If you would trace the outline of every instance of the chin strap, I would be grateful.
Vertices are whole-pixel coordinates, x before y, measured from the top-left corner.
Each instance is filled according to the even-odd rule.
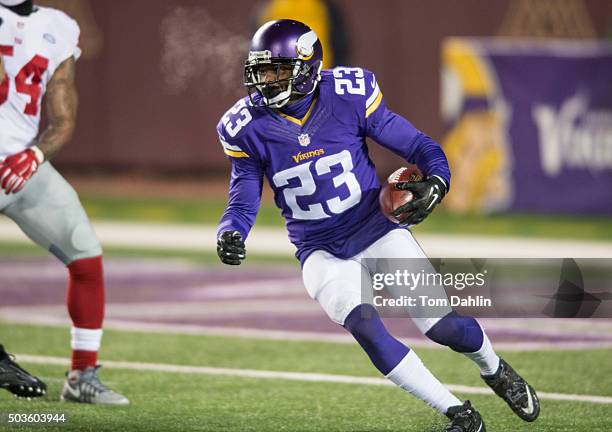
[[[280,101],[269,105],[271,108],[275,108],[278,109],[283,107],[288,104],[289,100],[290,100],[290,96],[287,97]]]
[[[287,90],[283,91],[277,95],[273,98],[271,98],[272,100],[281,97],[279,96],[284,96],[283,98],[277,101],[273,102],[269,99],[267,99],[268,106],[272,108],[280,108],[286,105],[289,101],[291,97],[292,91],[292,84],[290,81],[288,84]]]

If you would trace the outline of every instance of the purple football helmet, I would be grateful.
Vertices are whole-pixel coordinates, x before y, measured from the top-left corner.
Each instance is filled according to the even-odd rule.
[[[244,71],[244,82],[253,106],[267,106],[277,108],[284,106],[290,99],[291,95],[304,95],[312,93],[315,89],[320,78],[323,57],[322,46],[315,32],[306,25],[294,20],[283,19],[265,23],[257,30],[252,39]]]

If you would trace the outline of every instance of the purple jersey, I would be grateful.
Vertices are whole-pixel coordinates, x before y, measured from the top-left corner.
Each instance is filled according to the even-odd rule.
[[[380,185],[365,142],[367,136],[412,163],[416,163],[426,176],[439,175],[449,186],[450,174],[447,161],[439,145],[426,135],[416,129],[406,120],[385,108],[383,96],[373,74],[361,68],[338,67],[332,70],[324,70],[311,106],[302,121],[270,108],[253,108],[246,97],[240,100],[223,116],[217,127],[223,149],[232,162],[229,201],[218,228],[218,233],[227,230],[237,230],[246,238],[254,222],[259,206],[264,174],[274,192],[275,203],[281,209],[291,241],[297,248],[296,256],[302,263],[314,250],[324,250],[339,258],[346,259],[355,255],[397,226],[381,213],[378,201]]]

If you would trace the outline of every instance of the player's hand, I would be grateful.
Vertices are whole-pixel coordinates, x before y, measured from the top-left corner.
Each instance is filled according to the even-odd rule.
[[[397,217],[405,213],[410,213],[398,222],[402,226],[416,225],[424,220],[442,200],[447,191],[446,183],[440,178],[436,176],[432,176],[425,180],[418,182],[411,182],[407,181],[395,183],[395,189],[400,190],[411,191],[415,197],[412,201],[396,209],[392,214]]]
[[[220,259],[223,263],[230,265],[240,265],[242,260],[245,258],[246,254],[245,244],[240,233],[237,231],[224,231],[219,237],[217,243],[217,252]]]
[[[34,146],[6,158],[0,164],[0,187],[4,190],[5,194],[16,193],[20,191],[25,185],[25,184],[37,170],[39,166],[44,160],[44,155],[39,149]]]

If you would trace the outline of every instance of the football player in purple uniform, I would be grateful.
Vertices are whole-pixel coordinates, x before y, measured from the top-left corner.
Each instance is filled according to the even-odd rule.
[[[257,215],[264,175],[273,189],[277,206],[281,209],[291,241],[297,248],[296,256],[301,262],[305,287],[312,298],[318,301],[330,318],[348,330],[362,347],[378,370],[398,386],[422,400],[451,420],[444,431],[467,432],[485,431],[480,414],[467,401],[463,403],[446,389],[423,364],[416,353],[389,334],[373,306],[361,298],[362,280],[371,281],[372,271],[362,258],[427,258],[406,226],[421,222],[443,198],[451,183],[447,160],[439,144],[387,108],[380,88],[373,73],[359,67],[338,67],[332,70],[321,70],[323,54],[317,35],[305,24],[290,19],[265,23],[253,36],[245,66],[245,84],[248,88],[248,96],[238,101],[220,120],[217,129],[223,149],[232,164],[228,204],[218,226],[218,255],[223,263],[237,266],[246,257],[245,241]],[[534,421],[540,412],[536,392],[502,359],[498,357],[482,328],[474,318],[460,315],[449,309],[436,318],[413,318],[414,323],[429,338],[467,356],[478,365],[482,377],[522,420]],[[411,189],[418,198],[398,210],[398,214],[411,210],[398,227],[383,215],[378,204],[380,185],[365,143],[366,136],[419,167],[426,177],[421,183],[398,183],[398,189]]]

